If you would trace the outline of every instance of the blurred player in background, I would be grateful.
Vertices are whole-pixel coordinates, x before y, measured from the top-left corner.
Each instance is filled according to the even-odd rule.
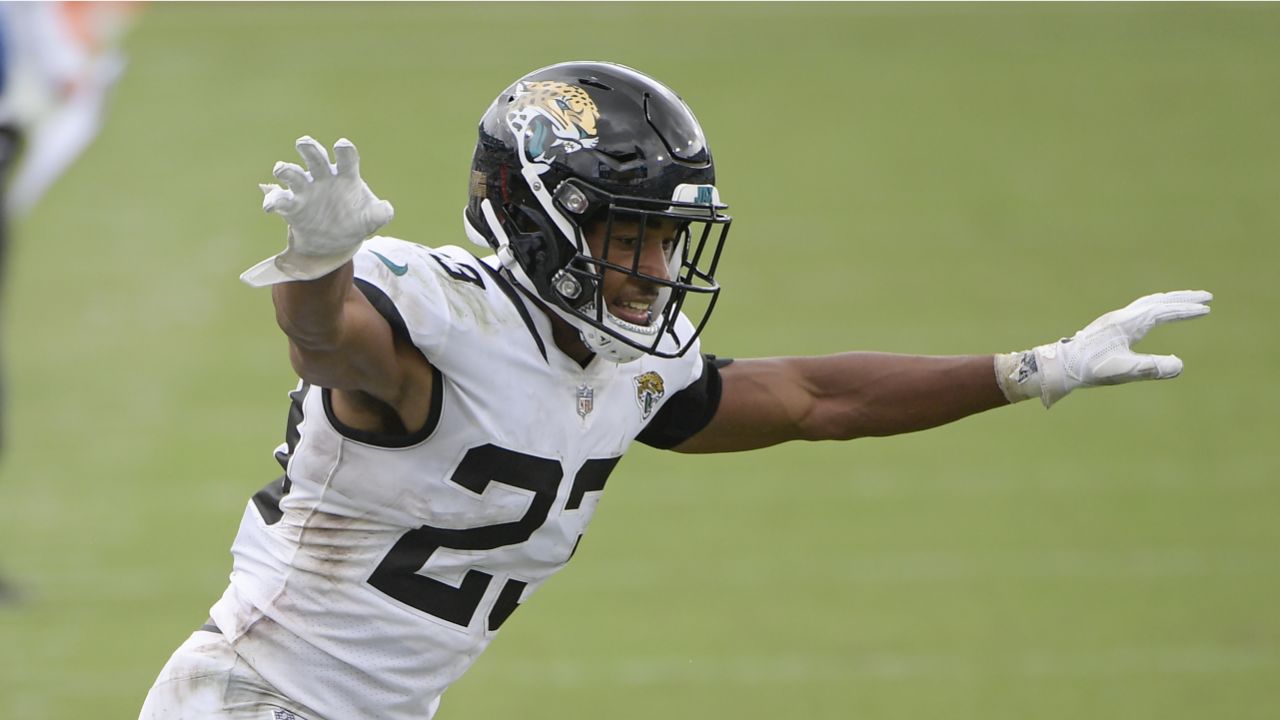
[[[307,136],[296,143],[307,167],[278,162],[262,206],[288,222],[287,249],[243,273],[249,285],[271,286],[277,316],[299,377],[284,443],[275,452],[285,474],[249,501],[234,545],[232,581],[205,624],[174,653],[145,700],[141,718],[304,718],[404,720],[434,716],[444,690],[467,670],[521,603],[571,558],[600,499],[606,480],[632,441],[689,453],[750,450],[792,440],[848,439],[921,430],[1032,397],[1049,406],[1076,388],[1179,375],[1179,358],[1134,354],[1129,346],[1157,324],[1205,315],[1211,295],[1196,290],[1150,295],[1098,319],[1073,336],[1028,350],[992,356],[930,357],[868,353],[730,360],[703,353],[698,337],[720,293],[715,275],[730,225],[704,134],[687,105],[667,87],[632,69],[605,63],[566,63],[531,72],[502,92],[481,119],[464,218],[468,238],[494,253],[483,260],[458,247],[430,248],[387,237],[368,237],[392,219],[393,210],[362,182],[355,146],[339,139],[332,164],[325,148]]]
[[[90,144],[99,131],[109,92],[122,73],[125,63],[117,44],[139,5],[134,3],[40,2],[0,2],[0,182],[4,182],[0,214],[0,280],[3,276],[5,229],[10,221],[28,213],[52,184]]]
[[[28,212],[55,181],[93,140],[99,130],[108,93],[124,69],[124,58],[116,46],[134,13],[138,3],[40,2],[0,2],[0,301],[3,301],[10,222]],[[0,445],[4,444],[4,376],[0,364]],[[0,580],[0,601],[14,597],[12,587]],[[4,305],[0,303],[0,338],[4,338]]]
[[[19,216],[29,211],[55,181],[91,143],[99,131],[110,90],[122,74],[126,63],[118,44],[141,6],[135,2],[46,2],[26,3],[0,2],[0,22],[5,26],[6,80],[0,107],[0,123],[16,128],[26,136],[22,160],[6,196],[5,209]]]

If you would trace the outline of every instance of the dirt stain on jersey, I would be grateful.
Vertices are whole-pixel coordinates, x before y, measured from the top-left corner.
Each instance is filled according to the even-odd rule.
[[[381,535],[395,536],[398,530],[364,517],[350,517],[315,510],[306,518],[299,534],[300,551],[293,562],[295,566],[332,585],[340,585],[354,581],[362,582],[372,567],[376,566],[381,542],[375,538]]]
[[[440,276],[444,296],[454,318],[462,319],[472,319],[476,327],[483,330],[492,330],[495,319],[487,296],[488,292],[483,270],[477,268],[470,262],[457,260],[450,256],[432,251],[429,256],[435,263],[428,263],[429,268]]]

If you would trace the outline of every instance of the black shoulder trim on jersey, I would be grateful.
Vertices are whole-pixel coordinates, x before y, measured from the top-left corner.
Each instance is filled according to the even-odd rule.
[[[534,323],[527,307],[517,292],[501,274],[482,261],[478,263],[494,279],[496,284],[511,301],[517,310],[534,340],[540,353],[544,360],[549,362],[546,347]]]
[[[392,300],[379,288],[370,282],[360,278],[355,278],[354,282],[356,286],[365,296],[377,311],[387,320],[396,336],[412,344],[412,339],[404,319]]]
[[[289,491],[291,487],[291,482],[286,475],[282,475],[254,495],[252,501],[266,524],[273,525],[280,521],[283,515],[280,505],[283,498]]]
[[[709,423],[718,408],[721,396],[722,386],[719,370],[732,363],[732,359],[723,359],[707,354],[704,358],[704,370],[699,379],[670,398],[636,438],[641,443],[660,449],[669,449],[675,447],[699,432]]]
[[[439,369],[432,365],[433,387],[429,415],[423,427],[416,432],[409,433],[393,409],[370,396],[366,396],[370,402],[380,405],[389,427],[396,428],[399,432],[378,432],[363,430],[351,427],[343,423],[337,418],[332,405],[332,391],[328,388],[322,388],[322,400],[326,417],[333,428],[346,438],[369,445],[386,448],[402,448],[414,446],[423,442],[433,434],[440,421],[443,399],[443,376]]]

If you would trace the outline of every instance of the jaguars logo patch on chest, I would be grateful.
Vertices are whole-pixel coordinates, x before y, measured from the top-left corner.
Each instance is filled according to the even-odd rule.
[[[635,388],[637,403],[641,410],[642,419],[648,419],[659,402],[665,394],[665,385],[662,377],[656,371],[648,371],[633,378],[633,384]]]

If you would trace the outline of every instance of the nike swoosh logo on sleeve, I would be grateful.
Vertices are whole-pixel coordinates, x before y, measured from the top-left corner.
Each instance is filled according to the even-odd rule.
[[[397,264],[378,252],[370,250],[373,253],[395,276],[402,276],[406,274],[408,270],[408,264]]]

